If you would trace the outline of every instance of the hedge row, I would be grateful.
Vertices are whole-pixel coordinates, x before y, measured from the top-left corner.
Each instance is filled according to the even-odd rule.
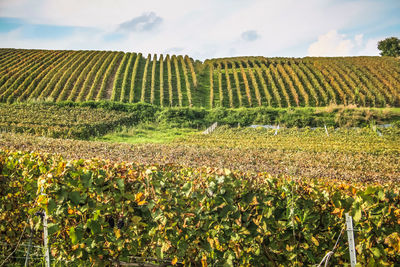
[[[199,108],[178,107],[174,108],[162,108],[145,103],[129,104],[114,102],[98,102],[90,101],[88,102],[32,103],[0,104],[0,130],[4,131],[28,133],[53,137],[87,139],[91,137],[105,134],[116,130],[122,126],[130,127],[143,122],[156,122],[176,127],[205,128],[215,122],[232,126],[247,126],[252,124],[261,125],[277,125],[289,127],[323,127],[324,125],[336,127],[362,127],[377,124],[391,123],[395,125],[400,125],[400,113],[370,109],[337,108],[332,110],[318,110],[314,108],[271,108],[265,107],[233,109],[218,108],[210,110]]]

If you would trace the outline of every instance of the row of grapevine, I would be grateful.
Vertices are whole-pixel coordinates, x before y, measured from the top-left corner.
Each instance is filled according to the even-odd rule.
[[[131,80],[131,84],[129,92],[129,102],[134,102],[135,94],[135,84],[137,77],[137,73],[141,59],[142,59],[142,55],[140,52],[136,57],[134,64],[133,69]]]
[[[160,68],[159,72],[160,72],[159,78],[160,82],[160,106],[163,107],[164,105],[164,60],[163,55],[160,55]]]
[[[151,79],[151,84],[150,99],[150,103],[153,104],[154,104],[155,100],[155,79],[156,73],[157,59],[157,55],[155,54],[153,58],[152,66]]]
[[[167,67],[168,75],[167,73],[168,79],[168,85],[169,99],[169,103],[171,107],[173,104],[173,94],[172,77],[172,73],[171,60],[169,55],[167,55],[166,59],[167,63]]]
[[[252,107],[252,101],[250,87],[248,82],[246,73],[245,72],[243,67],[242,62],[239,62],[239,67],[241,75],[242,78],[244,83],[246,95],[247,97],[249,107]]]
[[[228,64],[225,60],[224,65],[225,75],[227,87],[229,99],[229,107],[231,108],[235,107],[233,105],[233,95],[231,83],[229,74],[228,69]]]
[[[192,102],[191,89],[191,85],[189,80],[189,76],[187,72],[187,66],[186,66],[184,58],[181,56],[179,57],[183,73],[185,82],[187,95],[188,103],[189,107],[192,107]]]
[[[141,102],[145,102],[145,95],[147,82],[147,78],[148,66],[150,62],[151,56],[151,54],[149,54],[146,61],[144,68],[142,83],[141,92],[141,96],[140,100]]]
[[[233,71],[233,75],[235,83],[236,90],[238,97],[239,106],[242,107],[243,103],[241,91],[240,86],[239,76],[237,71],[234,67],[232,70]]]
[[[183,100],[182,90],[181,83],[181,79],[179,69],[178,61],[176,56],[175,55],[170,59],[172,59],[174,67],[176,81],[177,91],[178,96],[179,106],[182,106]]]
[[[113,101],[119,101],[120,99],[120,95],[122,90],[122,86],[124,79],[125,75],[124,77],[125,70],[127,70],[126,65],[128,62],[129,57],[130,59],[130,53],[125,53],[122,60],[122,64],[120,64],[117,71],[116,76],[114,80],[113,89],[111,99]]]
[[[214,106],[214,81],[213,83],[214,77],[213,79],[214,73],[214,65],[212,64],[210,64],[210,77],[209,75],[210,84],[209,91],[210,89],[209,97],[210,97],[209,101],[209,105],[212,109]]]
[[[121,68],[117,73],[118,74],[122,73],[122,84],[120,80],[116,80],[115,83],[114,101],[118,101],[127,102],[127,100],[126,99],[130,96],[127,96],[127,92],[131,91],[130,90],[130,84],[133,67],[134,61],[136,54],[134,53],[127,53],[126,63],[125,68]],[[113,99],[113,95],[111,99],[112,101]]]

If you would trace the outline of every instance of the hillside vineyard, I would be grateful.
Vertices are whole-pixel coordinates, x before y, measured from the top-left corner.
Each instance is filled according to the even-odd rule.
[[[150,55],[144,56],[140,53],[130,53],[106,51],[79,51],[0,49],[0,101],[10,103],[30,100],[69,101],[109,100],[132,103],[143,102],[165,107],[174,106],[202,107],[206,108],[225,107],[230,108],[268,106],[276,107],[325,106],[332,104],[356,105],[366,107],[400,107],[400,60],[393,58],[379,57],[285,58],[246,57],[209,59],[204,62],[196,61],[186,55]]]

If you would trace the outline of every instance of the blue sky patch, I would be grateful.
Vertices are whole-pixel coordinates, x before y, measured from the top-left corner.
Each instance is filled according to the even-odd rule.
[[[21,19],[2,17],[0,17],[0,32],[5,33],[10,32],[15,30],[19,30],[21,36],[28,39],[58,39],[67,37],[79,31],[80,32],[94,33],[98,31],[97,29],[86,27],[63,26],[55,25],[32,24],[25,21]]]
[[[23,21],[23,20],[15,18],[0,17],[0,32],[9,32],[16,29],[20,27],[24,24]]]

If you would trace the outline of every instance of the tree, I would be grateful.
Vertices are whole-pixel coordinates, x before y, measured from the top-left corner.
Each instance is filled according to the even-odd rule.
[[[380,54],[382,56],[386,56],[399,57],[400,55],[400,39],[399,39],[395,37],[390,37],[378,42],[378,49],[382,51]]]

